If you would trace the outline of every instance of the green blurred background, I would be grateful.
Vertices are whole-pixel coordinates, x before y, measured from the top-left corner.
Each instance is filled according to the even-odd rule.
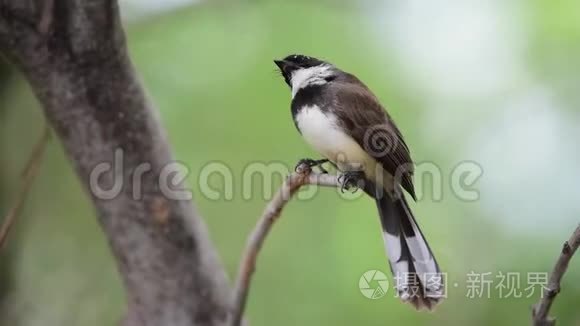
[[[531,298],[502,298],[498,288],[500,273],[515,272],[521,275],[520,291],[527,287],[527,273],[550,271],[562,244],[580,220],[579,204],[580,156],[580,4],[577,0],[489,1],[338,1],[226,1],[122,1],[132,56],[145,85],[160,112],[177,158],[191,169],[188,182],[232,280],[246,239],[265,203],[261,181],[252,183],[253,199],[242,198],[244,168],[254,162],[282,162],[291,169],[299,158],[316,156],[301,140],[289,116],[290,92],[274,71],[272,60],[296,52],[324,58],[364,80],[386,105],[405,135],[415,161],[435,164],[442,173],[442,184],[422,183],[422,199],[412,207],[449,280],[448,299],[433,313],[418,313],[389,294],[378,300],[366,299],[357,288],[360,276],[369,269],[389,272],[374,204],[366,198],[347,201],[332,190],[322,189],[312,200],[291,202],[267,242],[259,261],[247,312],[252,325],[529,325],[531,305],[538,300],[539,287]],[[114,263],[90,205],[56,140],[50,144],[40,175],[6,249],[0,253],[0,325],[116,325],[124,310],[123,290]],[[41,111],[22,78],[6,67],[0,67],[0,212],[5,212],[13,201],[20,170],[43,125]],[[561,325],[580,325],[580,257],[572,262],[552,312]],[[233,199],[212,200],[203,195],[199,185],[200,172],[211,162],[221,162],[231,169],[234,179]],[[471,188],[478,190],[479,200],[465,202],[450,189],[452,170],[463,161],[475,161],[484,173]],[[468,273],[490,273],[490,298],[469,298]],[[210,178],[212,187],[223,189],[218,178]],[[275,178],[268,187],[276,187],[282,178]]]

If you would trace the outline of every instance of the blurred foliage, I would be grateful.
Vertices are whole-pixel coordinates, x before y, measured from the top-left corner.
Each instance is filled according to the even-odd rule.
[[[534,63],[529,67],[536,71],[539,75],[547,80],[562,92],[562,99],[573,99],[575,103],[580,103],[580,94],[578,90],[578,76],[580,72],[580,65],[576,64],[580,47],[580,10],[578,1],[568,0],[555,2],[544,0],[533,0],[528,18],[532,21],[530,31],[533,35],[530,53]]]
[[[253,183],[253,198],[247,201],[241,197],[243,169],[253,162],[282,162],[290,169],[301,157],[316,157],[297,134],[289,112],[290,91],[275,72],[272,60],[296,52],[322,57],[358,75],[384,100],[405,135],[417,161],[429,159],[448,172],[453,166],[466,139],[458,135],[451,144],[436,146],[415,126],[424,115],[427,98],[403,80],[402,71],[382,45],[383,40],[369,32],[367,11],[326,2],[257,1],[250,3],[211,2],[147,20],[128,28],[130,49],[137,68],[160,113],[177,157],[191,168],[189,183],[195,194],[195,201],[206,221],[228,271],[233,278],[245,240],[264,205],[264,187],[257,181]],[[566,234],[540,236],[509,231],[489,218],[477,202],[463,202],[452,196],[446,183],[443,201],[425,199],[413,206],[422,227],[441,264],[449,274],[449,298],[433,313],[418,313],[389,295],[377,301],[364,298],[358,290],[358,279],[369,269],[388,271],[375,205],[367,198],[345,201],[331,190],[321,190],[312,201],[291,201],[261,254],[247,313],[252,325],[449,325],[528,324],[531,304],[538,298],[500,299],[492,287],[491,298],[466,299],[468,272],[522,272],[524,285],[526,272],[550,269]],[[0,325],[116,325],[123,312],[124,302],[122,287],[112,259],[93,212],[57,142],[53,141],[34,191],[10,243],[10,264],[2,257],[0,271],[11,274],[0,287],[9,287],[0,314]],[[549,75],[564,99],[575,101],[578,76],[559,65],[561,60],[571,60],[580,56],[579,7],[574,0],[560,3],[537,0],[524,5],[530,8],[527,23],[532,34],[529,69]],[[5,212],[22,163],[41,129],[42,118],[34,99],[22,80],[16,80],[0,100],[0,112],[5,111],[0,124],[0,211]],[[234,172],[234,200],[209,200],[199,187],[199,172],[211,162],[223,162]],[[565,277],[562,293],[552,311],[562,325],[580,324],[580,286],[575,282],[580,276],[578,258]],[[466,110],[467,119],[478,121],[482,117]],[[212,179],[212,185],[219,185],[219,180]],[[281,177],[271,182],[278,185]]]

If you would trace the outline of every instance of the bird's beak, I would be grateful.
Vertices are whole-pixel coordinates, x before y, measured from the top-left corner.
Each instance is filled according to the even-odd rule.
[[[289,76],[291,73],[299,68],[294,63],[284,60],[274,60],[274,62],[279,68],[282,73]]]
[[[291,62],[284,60],[274,60],[274,62],[278,67],[279,68],[281,73],[284,78],[285,82],[290,86],[291,86],[291,80],[292,72],[298,68]]]
[[[274,60],[274,63],[278,66],[281,71],[283,71],[285,66],[287,65],[286,62],[287,61],[281,60]]]

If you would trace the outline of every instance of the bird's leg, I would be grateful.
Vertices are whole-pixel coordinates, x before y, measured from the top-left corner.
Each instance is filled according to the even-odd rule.
[[[328,173],[328,171],[321,165],[323,164],[330,161],[328,159],[324,159],[316,160],[308,158],[304,158],[299,161],[295,168],[295,171],[298,171],[301,166],[304,165],[308,166],[309,168],[318,167],[322,173]]]
[[[326,174],[328,174],[328,172],[324,167],[322,164],[327,162],[323,162],[322,163],[318,165],[318,169],[319,169],[321,173]],[[326,160],[327,161],[328,163],[328,160]]]
[[[339,176],[338,180],[341,184],[341,191],[343,194],[345,190],[354,190],[351,192],[355,193],[360,188],[364,187],[365,175],[363,171],[347,171]]]

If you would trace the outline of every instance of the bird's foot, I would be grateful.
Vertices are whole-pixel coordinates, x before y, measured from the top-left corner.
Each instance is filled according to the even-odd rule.
[[[338,179],[339,183],[341,183],[341,192],[344,193],[346,189],[348,191],[352,190],[352,193],[356,193],[359,189],[364,187],[365,176],[363,171],[347,171],[339,176]]]
[[[295,171],[298,172],[303,169],[304,165],[305,166],[309,169],[313,169],[312,168],[317,166],[320,171],[320,172],[325,174],[329,172],[321,165],[323,164],[330,161],[327,159],[323,159],[317,160],[306,158],[305,159],[301,159],[298,163],[295,168]]]

